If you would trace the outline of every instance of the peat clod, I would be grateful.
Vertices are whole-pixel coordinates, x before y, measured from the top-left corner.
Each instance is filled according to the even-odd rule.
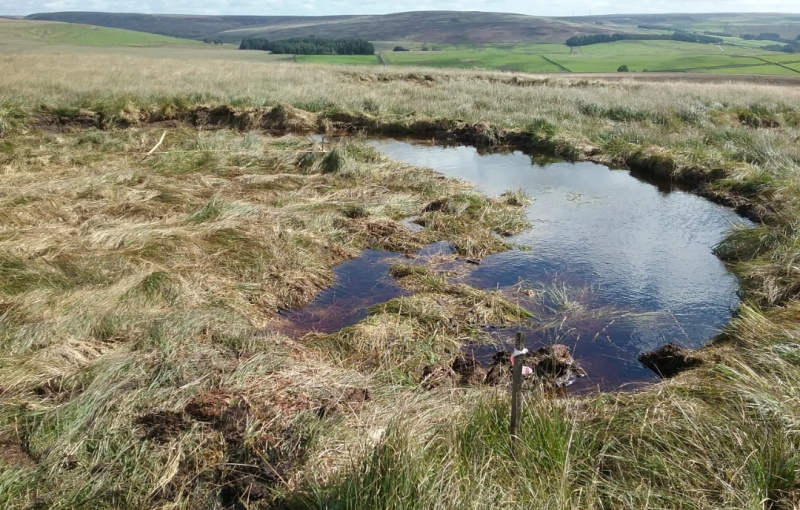
[[[500,351],[493,356],[491,364],[487,367],[483,365],[470,354],[465,354],[457,357],[450,366],[438,364],[424,366],[421,382],[424,388],[431,389],[440,386],[451,386],[457,384],[466,386],[489,385],[501,385],[510,382],[511,378],[510,352]],[[537,350],[515,358],[515,362],[520,362],[532,368],[534,378],[545,387],[559,388],[568,386],[578,379],[587,375],[571,355],[568,347],[560,344],[543,347]]]
[[[196,108],[190,112],[190,118],[192,123],[196,126],[215,126],[234,127],[240,129],[244,127],[244,118],[232,107],[225,105],[221,105],[212,107],[202,106]]]
[[[574,381],[587,375],[585,371],[579,366],[572,356],[568,347],[561,344],[556,344],[543,347],[527,355],[526,363],[534,370],[534,376],[539,379],[546,385],[556,388],[565,387],[571,385]]]
[[[324,400],[321,405],[317,410],[317,415],[322,418],[332,415],[342,410],[352,410],[356,408],[361,404],[370,400],[370,394],[367,388],[352,388],[348,390],[338,399],[334,398]]]
[[[235,443],[241,441],[241,437],[244,432],[251,409],[246,400],[239,396],[217,390],[214,390],[197,395],[184,406],[184,412],[195,420],[208,423],[221,432],[226,441]]]
[[[70,132],[93,128],[96,129],[103,129],[105,125],[105,118],[104,114],[87,110],[79,110],[72,112],[61,112],[53,111],[45,108],[34,120],[32,123],[36,128],[50,132]]]
[[[672,343],[669,343],[657,349],[643,353],[638,357],[639,361],[662,378],[670,378],[684,371],[692,369],[702,364],[701,360],[691,355],[691,351],[682,348]]]
[[[488,369],[484,383],[493,386],[505,384],[511,382],[511,375],[510,354],[505,351],[499,351],[494,354],[492,362]]]
[[[183,409],[186,415],[209,426],[220,433],[224,442],[224,451],[222,461],[215,472],[219,500],[223,508],[247,508],[248,503],[271,498],[275,487],[286,481],[305,453],[306,439],[299,436],[291,429],[270,431],[256,436],[245,438],[246,427],[254,411],[243,396],[221,390],[211,390],[194,396]]]
[[[569,386],[578,379],[584,377],[586,373],[573,358],[568,347],[560,343],[542,347],[525,355],[515,357],[515,362],[521,362],[533,369],[533,377],[546,387],[557,388]],[[510,354],[502,351],[495,354],[485,382],[494,385],[501,384],[510,381],[511,371]]]
[[[37,462],[30,454],[25,446],[17,440],[13,439],[0,437],[0,449],[3,453],[0,456],[0,468],[10,468],[19,469],[34,468]]]
[[[466,354],[456,358],[451,365],[452,372],[457,375],[459,383],[463,385],[474,386],[484,383],[486,376],[486,369],[470,354]]]
[[[425,366],[423,370],[421,383],[424,388],[429,390],[441,386],[454,386],[457,376],[450,366],[438,364],[431,364]]]
[[[190,427],[190,424],[183,413],[171,411],[162,410],[148,413],[139,416],[135,419],[134,423],[142,428],[143,432],[142,438],[148,440],[152,440],[159,443],[164,443],[178,436]]]
[[[290,132],[295,133],[306,133],[314,131],[319,127],[319,117],[315,113],[295,108],[285,104],[279,104],[271,109],[264,115],[263,122],[261,127],[269,131],[284,133]]]

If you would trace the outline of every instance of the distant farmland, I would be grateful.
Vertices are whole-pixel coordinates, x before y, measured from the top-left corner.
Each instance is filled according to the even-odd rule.
[[[316,55],[311,56],[272,55],[267,52],[237,51],[234,46],[204,44],[199,41],[176,38],[135,31],[50,21],[0,20],[0,46],[5,52],[56,51],[74,51],[79,48],[93,47],[105,52],[146,55],[155,57],[186,58],[190,52],[193,57],[261,62],[292,61],[300,64],[373,65],[496,70],[533,73],[615,73],[623,65],[632,73],[657,72],[720,74],[800,75],[800,55],[764,50],[764,46],[775,42],[743,39],[739,37],[723,37],[723,44],[700,44],[666,40],[634,41],[620,41],[571,48],[561,42],[531,42],[447,43],[418,40],[395,40],[373,41],[378,54],[365,56]],[[643,30],[616,19],[603,28],[609,31]],[[789,36],[800,28],[785,23],[780,29]],[[397,45],[410,50],[395,52]],[[434,30],[430,37],[438,37]]]
[[[754,46],[746,46],[698,44],[673,41],[621,41],[574,48],[559,44],[434,45],[426,51],[421,51],[422,44],[409,45],[410,51],[397,52],[384,50],[381,54],[386,64],[394,66],[419,66],[443,68],[484,69],[539,73],[578,72],[616,72],[620,66],[626,65],[630,72],[681,72],[763,74],[798,74],[793,66],[800,63],[800,54],[788,54],[766,51]],[[320,56],[313,59],[314,63],[340,63],[339,57]]]

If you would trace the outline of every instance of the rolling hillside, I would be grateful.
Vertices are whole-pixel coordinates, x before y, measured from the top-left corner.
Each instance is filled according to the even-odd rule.
[[[694,31],[726,33],[736,36],[748,33],[758,34],[764,32],[777,33],[790,39],[800,33],[800,14],[755,14],[749,13],[628,15],[614,15],[554,18],[502,13],[447,11],[419,11],[383,15],[310,16],[217,16],[82,12],[63,12],[32,14],[26,19],[58,21],[124,29],[191,39],[218,38],[234,44],[249,36],[258,36],[276,39],[312,35],[327,37],[357,37],[377,41],[422,41],[432,43],[543,42],[563,43],[570,36],[620,32],[643,32],[641,25],[657,26]]]
[[[737,37],[743,34],[777,33],[784,37],[793,38],[800,33],[800,14],[752,13],[715,13],[713,14],[661,14],[639,15],[615,15],[562,18],[558,19],[591,23],[601,23],[605,26],[637,27],[641,25],[662,26],[666,28],[687,30],[702,33],[706,31],[730,34]]]
[[[0,48],[25,47],[32,47],[44,45],[70,45],[100,47],[180,47],[193,46],[204,47],[202,43],[166,36],[136,31],[87,25],[58,22],[34,21],[16,19],[0,18]]]
[[[574,35],[609,33],[617,29],[585,21],[528,16],[515,14],[449,11],[421,11],[383,15],[312,17],[250,16],[203,16],[130,14],[74,12],[32,14],[26,19],[61,21],[127,29],[188,38],[219,38],[227,42],[237,42],[248,36],[275,38],[315,35],[325,37],[358,37],[372,40],[423,41],[435,43],[455,43],[525,41],[561,42]]]
[[[158,15],[130,13],[74,12],[54,12],[28,15],[25,19],[34,20],[45,20],[84,24],[146,32],[182,38],[201,39],[208,37],[214,38],[228,31],[259,26],[284,27],[299,24],[321,24],[359,17],[353,16],[309,17],[289,16],[232,16]]]

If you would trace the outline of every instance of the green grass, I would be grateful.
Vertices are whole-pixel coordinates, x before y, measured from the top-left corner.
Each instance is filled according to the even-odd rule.
[[[787,74],[787,70],[774,66],[765,65],[764,61],[780,61],[797,59],[780,53],[762,51],[755,47],[740,47],[697,44],[669,41],[622,41],[574,48],[559,44],[430,45],[437,51],[383,52],[387,64],[446,68],[511,70],[538,73],[561,72],[616,72],[620,65],[627,65],[630,71],[657,71],[708,72],[733,73],[729,68],[741,67],[741,73],[764,74]],[[408,44],[409,49],[416,47]]]
[[[751,50],[737,49],[734,53],[728,50],[722,53],[717,45],[696,44],[670,41],[621,41],[617,42],[580,47],[569,57],[554,57],[554,60],[576,72],[614,72],[619,65],[626,64],[631,71],[676,71],[700,69],[721,66],[744,65],[753,65],[762,63],[755,57],[758,53]]]
[[[379,63],[377,55],[297,55],[295,58],[298,63],[332,64],[339,65],[378,65]]]
[[[116,47],[120,46],[147,47],[176,46],[201,47],[203,43],[141,32],[127,30],[66,23],[38,21],[6,20],[0,20],[0,44],[24,43],[55,45],[71,45],[97,47]]]
[[[770,53],[769,55],[761,57],[772,62],[791,63],[800,63],[800,54],[796,54]]]
[[[504,49],[491,47],[469,48],[457,50],[393,52],[386,52],[382,55],[389,65],[397,65],[458,68],[467,69],[490,69],[513,70],[528,72],[561,72],[560,68],[534,52],[545,50],[556,50],[555,54],[562,53],[565,46],[559,45],[542,45],[530,47]]]

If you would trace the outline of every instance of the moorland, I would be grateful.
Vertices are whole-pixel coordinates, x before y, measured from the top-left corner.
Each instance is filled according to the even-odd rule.
[[[3,47],[15,49],[0,56],[0,372],[0,504],[5,508],[660,508],[796,508],[800,503],[800,371],[798,258],[800,254],[800,88],[792,78],[762,82],[738,76],[705,81],[692,74],[648,81],[646,72],[614,77],[421,67],[302,65],[261,54],[178,39],[123,40],[118,32],[31,20],[0,20]],[[575,161],[593,161],[666,178],[757,221],[756,227],[732,231],[715,251],[739,279],[741,302],[729,326],[691,355],[699,365],[639,390],[563,396],[529,384],[516,455],[509,452],[507,387],[465,384],[446,376],[435,385],[423,376],[429,366],[449,372],[465,338],[484,342],[483,325],[514,325],[537,316],[517,304],[519,288],[484,290],[452,282],[434,261],[396,264],[391,274],[410,293],[376,306],[357,324],[329,334],[290,335],[281,312],[308,304],[333,282],[333,267],[370,248],[415,255],[422,245],[441,239],[452,244],[456,262],[513,248],[498,235],[530,228],[520,208],[526,198],[514,192],[488,197],[460,182],[386,158],[360,141],[362,137],[401,136],[479,146],[483,151],[513,149]],[[563,321],[587,311],[578,288],[561,294]],[[400,220],[417,215],[426,229],[410,230]]]

